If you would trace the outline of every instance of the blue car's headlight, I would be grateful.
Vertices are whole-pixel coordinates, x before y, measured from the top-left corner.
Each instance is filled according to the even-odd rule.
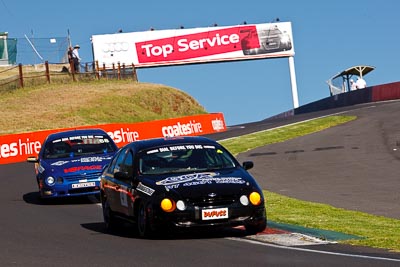
[[[55,178],[51,176],[48,176],[45,180],[45,181],[47,185],[52,186],[55,184]]]

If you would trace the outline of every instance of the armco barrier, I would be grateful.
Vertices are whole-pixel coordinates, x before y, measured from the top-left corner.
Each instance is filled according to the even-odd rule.
[[[173,119],[161,120],[139,123],[127,123],[109,124],[58,129],[8,135],[0,136],[0,164],[5,164],[25,161],[30,156],[36,156],[40,149],[43,142],[48,135],[52,133],[67,130],[90,128],[99,128],[105,130],[113,139],[119,147],[124,145],[133,141],[161,137],[186,136],[204,135],[217,132],[226,131],[225,121],[222,113],[207,114],[177,118]]]
[[[329,97],[307,104],[295,109],[294,112],[295,115],[312,112],[341,107],[359,104],[364,103],[371,102],[372,97],[371,96],[371,87],[360,90],[357,90],[345,93],[339,94]]]
[[[302,114],[312,112],[353,105],[372,102],[384,101],[389,100],[400,99],[400,82],[392,83],[368,87],[364,89],[352,91],[350,92],[339,94],[316,101],[302,106],[298,108],[294,109],[294,115]]]
[[[299,107],[276,115],[272,117],[268,118],[269,120],[280,119],[302,114],[313,112],[348,106],[366,103],[400,99],[400,82],[391,83],[373,86],[362,89],[335,95],[313,102],[303,105]]]
[[[372,99],[373,102],[380,101],[391,100],[396,99],[400,99],[400,82],[395,82],[393,83],[385,84],[383,85],[373,86]]]

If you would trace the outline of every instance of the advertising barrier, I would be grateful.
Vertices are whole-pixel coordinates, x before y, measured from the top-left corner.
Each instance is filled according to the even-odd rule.
[[[119,147],[134,141],[160,137],[194,136],[226,131],[226,127],[224,117],[222,113],[207,114],[170,119],[138,123],[119,123],[89,126],[85,126],[41,131],[0,136],[0,164],[5,164],[25,161],[30,156],[35,156],[39,153],[42,143],[49,134],[56,132],[75,129],[96,128],[100,128],[107,132]]]
[[[290,22],[276,22],[274,23],[254,24],[217,27],[209,27],[185,29],[153,30],[149,31],[95,35],[91,37],[93,50],[94,60],[108,68],[117,63],[128,65],[134,64],[138,68],[181,64],[204,63],[223,61],[244,60],[266,58],[289,57],[294,55],[293,36]]]

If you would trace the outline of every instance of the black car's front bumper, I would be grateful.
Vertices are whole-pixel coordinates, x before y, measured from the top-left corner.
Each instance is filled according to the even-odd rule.
[[[192,207],[188,207],[185,211],[176,210],[170,213],[166,213],[158,209],[153,211],[153,216],[151,216],[151,224],[157,228],[167,226],[167,225],[179,228],[188,228],[211,227],[231,227],[243,225],[265,225],[266,221],[266,213],[264,205],[256,206],[241,206],[232,206],[228,207],[228,218],[204,220],[202,218],[201,213],[203,209],[217,209],[222,207],[200,207],[196,206]]]

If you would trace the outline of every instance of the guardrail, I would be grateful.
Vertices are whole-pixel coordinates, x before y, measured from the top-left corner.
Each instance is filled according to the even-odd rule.
[[[313,112],[321,111],[330,109],[343,107],[366,103],[400,99],[400,82],[394,82],[392,83],[384,84],[380,85],[370,86],[366,88],[338,94],[321,99],[284,112],[268,118],[270,120],[285,118],[297,115]]]
[[[329,109],[342,107],[366,103],[383,101],[390,100],[400,99],[400,82],[394,82],[392,83],[372,86],[362,89],[360,89],[332,96],[301,106],[298,108],[294,109],[294,115],[324,110]]]

